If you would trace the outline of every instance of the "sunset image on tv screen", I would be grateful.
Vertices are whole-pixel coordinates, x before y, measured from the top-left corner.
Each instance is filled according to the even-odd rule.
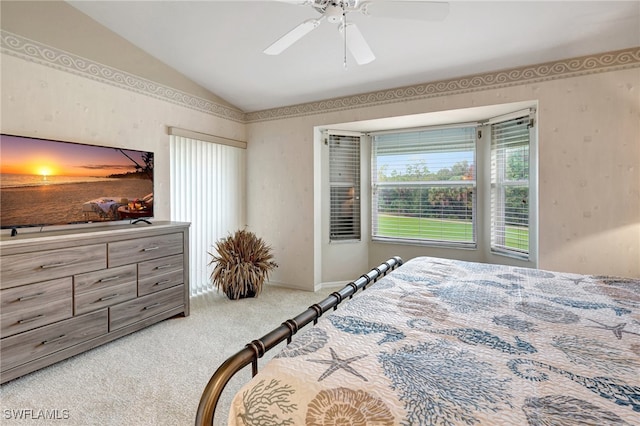
[[[3,228],[27,226],[38,226],[133,219],[153,216],[153,152],[24,137],[2,134],[0,142],[0,186],[1,206],[0,224]]]

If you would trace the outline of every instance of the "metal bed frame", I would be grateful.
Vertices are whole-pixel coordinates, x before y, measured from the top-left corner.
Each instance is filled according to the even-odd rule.
[[[401,257],[395,256],[348,284],[340,290],[332,293],[322,301],[311,306],[305,311],[293,318],[286,321],[259,339],[253,341],[245,346],[245,348],[228,358],[215,372],[204,389],[198,408],[195,422],[196,426],[212,425],[217,404],[224,388],[232,377],[247,365],[252,364],[252,377],[258,373],[258,360],[268,351],[286,339],[288,345],[298,330],[312,322],[316,324],[319,317],[325,312],[332,308],[335,310],[342,301],[353,296],[360,289],[365,290],[367,286],[403,264]]]

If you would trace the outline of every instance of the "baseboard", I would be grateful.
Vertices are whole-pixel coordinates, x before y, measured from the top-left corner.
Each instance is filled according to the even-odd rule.
[[[317,292],[324,289],[337,288],[342,288],[350,282],[348,281],[339,281],[337,282],[329,282],[319,283],[315,285],[313,291]],[[309,291],[309,289],[293,286],[289,284],[274,281],[270,281],[266,286],[273,287],[289,289],[294,290],[305,291]]]
[[[340,281],[336,282],[326,282],[320,283],[315,286],[315,291],[323,290],[324,289],[337,288],[341,288],[345,286],[350,282],[348,281]]]

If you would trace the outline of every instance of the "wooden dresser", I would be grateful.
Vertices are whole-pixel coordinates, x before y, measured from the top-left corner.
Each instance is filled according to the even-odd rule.
[[[21,233],[15,237],[3,236],[0,245],[0,376],[3,383],[176,315],[189,316],[189,223],[155,222],[153,224],[117,225],[35,233]]]

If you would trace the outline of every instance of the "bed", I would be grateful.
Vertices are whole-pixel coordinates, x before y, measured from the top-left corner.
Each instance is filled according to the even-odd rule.
[[[230,372],[252,362],[257,373],[257,358],[283,338],[291,342],[261,369],[234,397],[229,413],[229,425],[279,424],[288,425],[358,424],[365,425],[640,425],[640,279],[582,275],[427,257],[418,257],[404,263],[397,257],[386,262],[277,329],[254,342],[220,367],[203,393],[196,424],[211,424],[218,391],[212,389],[224,385]],[[315,326],[298,331],[300,323],[317,322]],[[367,288],[342,304],[359,288]],[[332,312],[329,306],[341,304]]]

